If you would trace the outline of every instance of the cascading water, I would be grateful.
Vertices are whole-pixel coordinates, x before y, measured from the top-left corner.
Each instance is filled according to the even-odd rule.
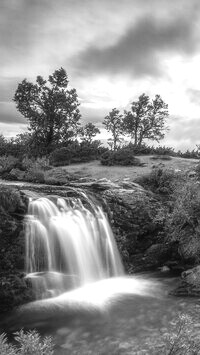
[[[31,278],[33,285],[38,296],[45,298],[58,295],[64,292],[70,288],[76,288],[96,281],[105,279],[110,277],[123,275],[123,268],[113,234],[108,221],[101,208],[95,206],[84,196],[89,202],[89,206],[85,207],[79,199],[71,201],[63,198],[41,198],[34,200],[30,200],[26,225],[26,267],[27,277]]]

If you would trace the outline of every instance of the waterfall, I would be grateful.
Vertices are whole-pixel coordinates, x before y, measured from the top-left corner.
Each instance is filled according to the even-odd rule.
[[[55,197],[48,198],[44,197],[29,201],[28,214],[26,218],[26,271],[27,275],[31,280],[34,288],[39,298],[46,298],[59,295],[68,290],[89,284],[96,281],[123,275],[123,268],[120,257],[112,231],[108,221],[101,207],[95,205],[90,201],[86,195],[82,194],[86,202],[85,204],[79,199],[74,199]]]

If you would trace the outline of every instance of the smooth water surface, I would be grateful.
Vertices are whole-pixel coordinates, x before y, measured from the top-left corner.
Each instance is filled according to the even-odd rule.
[[[149,277],[120,278],[103,280],[86,286],[82,288],[67,292],[57,297],[31,303],[24,306],[8,320],[5,326],[10,333],[24,327],[24,329],[38,329],[42,335],[52,335],[56,345],[55,350],[56,355],[76,355],[80,354],[85,355],[114,354],[137,354],[138,349],[145,348],[145,343],[152,344],[152,349],[148,350],[147,354],[154,354],[154,341],[158,342],[160,337],[162,343],[162,335],[169,329],[171,320],[178,318],[178,312],[191,315],[197,328],[199,323],[200,307],[200,302],[196,299],[188,299],[176,298],[168,295],[168,292],[175,286],[176,280],[170,279],[154,279],[150,280]]]

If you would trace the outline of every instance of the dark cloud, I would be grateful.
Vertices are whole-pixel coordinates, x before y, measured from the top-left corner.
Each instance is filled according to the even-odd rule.
[[[11,102],[12,98],[13,99],[15,91],[16,91],[18,84],[19,83],[21,82],[23,78],[18,78],[0,77],[0,102]]]
[[[27,122],[27,120],[16,110],[15,105],[14,103],[10,102],[0,102],[0,123],[14,124],[26,124]]]
[[[13,65],[17,71],[18,67],[23,66],[24,70],[29,67],[30,58],[31,59],[38,55],[35,50],[40,42],[45,36],[46,32],[45,21],[47,21],[49,15],[52,11],[52,1],[44,0],[0,0],[0,45],[1,49],[0,64],[2,68],[6,67],[5,71],[9,73]]]
[[[197,43],[195,31],[195,26],[194,22],[187,18],[177,18],[172,21],[168,20],[161,22],[152,17],[141,20],[133,27],[128,30],[126,34],[121,37],[114,45],[104,48],[99,48],[93,45],[83,52],[76,58],[77,62],[77,67],[84,73],[90,73],[94,74],[98,73],[123,74],[131,74],[139,77],[148,75],[151,76],[160,76],[165,68],[162,67],[161,56],[174,54],[187,55],[191,55],[197,50]]]

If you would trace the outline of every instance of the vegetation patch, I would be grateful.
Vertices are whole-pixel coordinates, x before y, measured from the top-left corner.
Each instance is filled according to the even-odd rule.
[[[116,165],[127,166],[141,166],[143,165],[139,159],[133,156],[132,151],[129,149],[125,147],[115,151],[108,151],[102,154],[101,159],[101,164],[103,165],[112,166]]]

